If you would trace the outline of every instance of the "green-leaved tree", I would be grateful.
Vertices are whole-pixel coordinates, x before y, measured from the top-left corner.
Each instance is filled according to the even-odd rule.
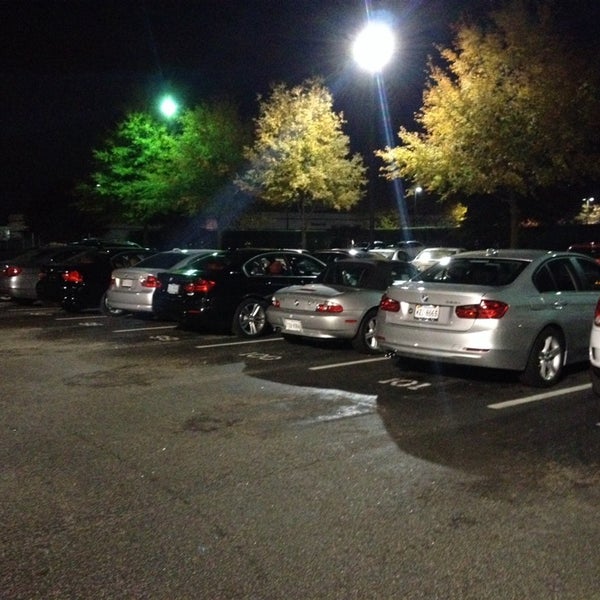
[[[302,246],[306,247],[306,214],[318,206],[338,210],[349,209],[357,203],[364,193],[366,168],[359,153],[351,156],[349,138],[342,132],[343,115],[334,112],[332,95],[320,80],[314,79],[289,89],[282,83],[273,86],[270,96],[265,99],[259,97],[259,115],[255,120],[255,139],[253,145],[245,149],[245,156],[249,163],[248,169],[235,181],[240,188],[272,205],[291,208],[297,207],[300,212],[302,225]]]
[[[552,21],[552,11],[542,4],[531,6],[517,0],[491,15],[489,21],[483,25],[463,24],[457,28],[453,47],[440,50],[446,66],[429,65],[430,80],[424,94],[423,106],[416,116],[420,131],[399,130],[401,145],[378,152],[385,164],[383,171],[387,178],[406,177],[445,199],[454,196],[493,196],[506,201],[510,211],[510,246],[517,246],[521,212],[540,190],[556,185],[575,183],[598,174],[600,149],[597,143],[600,113],[597,80],[585,63],[556,33]]]

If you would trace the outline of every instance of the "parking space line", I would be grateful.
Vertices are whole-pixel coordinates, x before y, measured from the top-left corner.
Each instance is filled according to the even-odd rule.
[[[491,409],[498,410],[515,406],[539,401],[558,396],[571,394],[592,388],[590,383],[568,388],[560,389],[524,397],[502,402],[500,402],[488,405],[487,407]]]
[[[386,356],[380,357],[360,360],[354,361],[350,361],[342,363],[338,363],[318,366],[313,367],[309,367],[309,370],[314,370],[312,371],[330,369],[343,367],[374,362],[386,360],[390,359]]]
[[[177,328],[177,325],[168,325],[164,326],[154,326],[150,327],[132,328],[115,330],[111,333],[126,333],[130,332],[149,331],[159,330],[166,329],[173,329]]]
[[[54,320],[59,321],[68,321],[77,320],[79,321],[87,319],[104,319],[108,318],[104,315],[87,315],[89,316],[81,315],[77,315],[79,316],[67,317],[58,317]]]
[[[282,336],[281,337],[274,338],[255,340],[239,341],[214,344],[210,344],[204,345],[196,346],[194,347],[198,349],[211,348],[221,347],[234,346],[248,344],[266,343],[283,340]]]

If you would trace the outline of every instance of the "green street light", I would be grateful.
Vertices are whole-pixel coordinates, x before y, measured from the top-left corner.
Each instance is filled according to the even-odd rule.
[[[168,95],[161,100],[159,108],[161,113],[167,118],[172,118],[177,112],[179,107],[177,103],[172,96]]]

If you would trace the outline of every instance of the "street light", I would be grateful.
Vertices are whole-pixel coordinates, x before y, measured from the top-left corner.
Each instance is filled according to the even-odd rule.
[[[395,42],[392,30],[385,21],[369,19],[366,25],[357,35],[352,46],[352,56],[359,67],[374,75],[381,94],[385,93],[381,75],[383,70],[392,58],[395,48]],[[369,232],[370,242],[374,242],[375,214],[374,197],[371,183],[369,190]],[[384,113],[384,127],[386,126],[385,119],[386,113]]]
[[[416,186],[414,189],[414,222],[416,226],[417,216],[417,197],[423,190],[424,189],[420,186]]]
[[[584,198],[583,201],[585,202],[586,218],[586,224],[590,225],[590,203],[594,203],[594,197],[590,197],[588,198]]]
[[[172,96],[168,95],[163,97],[160,103],[159,108],[161,113],[167,118],[172,118],[177,112],[179,107],[177,103]]]

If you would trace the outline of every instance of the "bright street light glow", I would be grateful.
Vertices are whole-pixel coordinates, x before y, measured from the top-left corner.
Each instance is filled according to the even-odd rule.
[[[168,118],[172,117],[176,113],[178,109],[178,105],[175,101],[171,96],[167,96],[160,102],[160,110],[163,115]]]
[[[382,71],[386,64],[390,61],[395,49],[395,42],[393,33],[390,27],[384,22],[370,21],[358,35],[354,42],[352,51],[354,59],[360,67],[372,73],[378,73]]]

